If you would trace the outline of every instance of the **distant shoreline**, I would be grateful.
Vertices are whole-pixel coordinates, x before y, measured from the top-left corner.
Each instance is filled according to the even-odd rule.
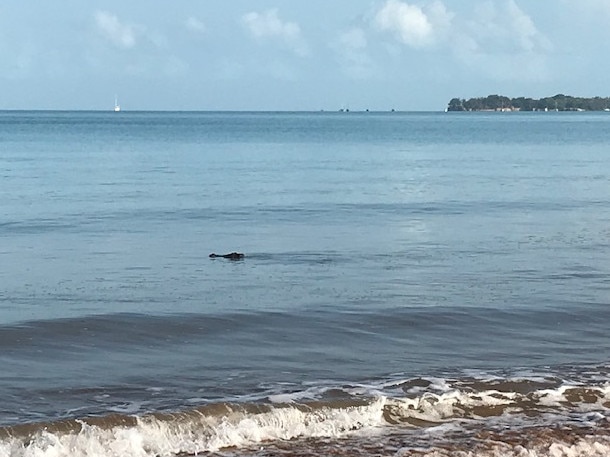
[[[588,98],[568,96],[563,94],[558,94],[554,96],[538,99],[522,97],[512,98],[499,95],[491,95],[484,97],[465,99],[454,98],[449,101],[446,111],[486,111],[490,112],[499,111],[503,112],[518,111],[605,111],[610,112],[610,97],[596,97]]]
[[[546,111],[542,109],[525,110],[507,106],[496,109],[492,108],[474,109],[451,109],[447,108],[443,110],[434,109],[422,110],[357,110],[343,111],[330,109],[326,110],[190,110],[168,109],[137,109],[123,110],[119,113],[106,109],[0,109],[0,114],[4,115],[51,114],[67,114],[74,113],[107,115],[119,119],[123,116],[129,115],[160,114],[166,113],[171,114],[197,115],[206,114],[264,115],[275,114],[296,115],[309,114],[314,115],[347,116],[369,115],[373,116],[412,115],[428,115],[441,114],[448,111],[461,112],[517,112]],[[589,110],[585,109],[549,109],[548,112],[555,111],[574,112],[583,111],[610,112],[610,109]]]

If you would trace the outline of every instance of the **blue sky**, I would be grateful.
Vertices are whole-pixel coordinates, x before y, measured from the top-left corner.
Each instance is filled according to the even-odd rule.
[[[561,93],[578,96],[609,96],[610,0],[354,0],[310,0],[306,1],[268,0],[60,0],[8,0],[0,3],[0,109],[111,109],[116,93],[124,110],[334,110],[340,108],[382,110],[443,110],[451,97],[467,98],[497,93],[513,97],[522,95],[536,98]]]

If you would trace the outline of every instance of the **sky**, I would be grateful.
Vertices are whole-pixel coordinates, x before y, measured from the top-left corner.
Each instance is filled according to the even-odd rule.
[[[0,5],[0,109],[112,110],[116,95],[123,110],[366,110],[442,111],[452,97],[467,98],[493,94],[539,98],[560,93],[576,96],[610,96],[610,0],[185,0],[3,0]]]

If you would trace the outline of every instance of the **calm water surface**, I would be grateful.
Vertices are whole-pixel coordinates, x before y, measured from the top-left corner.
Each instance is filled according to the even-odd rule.
[[[607,456],[610,412],[610,115],[603,113],[202,113],[0,112],[0,456],[113,455],[309,455],[442,455],[466,451],[479,455],[519,455],[519,445],[542,456],[553,446]],[[245,260],[208,259],[209,253],[245,252]]]

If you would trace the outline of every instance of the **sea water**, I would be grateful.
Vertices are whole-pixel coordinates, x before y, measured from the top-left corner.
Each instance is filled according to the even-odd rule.
[[[452,456],[457,455],[609,455],[610,446],[610,116],[606,113],[352,113],[0,112],[0,456],[340,455]],[[209,253],[244,252],[244,260],[210,259]]]

